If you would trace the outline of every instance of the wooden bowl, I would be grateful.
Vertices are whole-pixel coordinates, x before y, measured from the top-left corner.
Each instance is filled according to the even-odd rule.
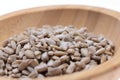
[[[120,65],[120,36],[119,38],[120,30],[120,13],[113,11],[101,8],[87,6],[71,5],[63,5],[59,6],[52,6],[28,9],[8,14],[0,17],[0,41],[2,41],[15,34],[17,34],[21,32],[27,28],[28,27],[35,26],[39,26],[47,24],[52,25],[70,25],[70,24],[74,25],[79,28],[82,26],[84,26],[88,27],[88,30],[95,33],[96,34],[102,34],[107,38],[113,41],[115,45],[116,49],[114,57],[110,60],[92,69],[79,72],[76,72],[72,74],[60,76],[53,77],[49,78],[45,78],[44,80],[80,80],[87,79],[94,76],[99,75],[111,70]],[[4,77],[0,77],[0,80],[14,80]],[[37,80],[36,78],[35,80]]]

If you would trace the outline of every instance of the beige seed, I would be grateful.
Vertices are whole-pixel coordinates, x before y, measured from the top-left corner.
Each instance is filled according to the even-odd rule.
[[[36,38],[37,39],[32,39],[30,35],[29,42],[31,46],[35,46],[37,41],[37,44],[40,40]],[[32,35],[33,35],[33,34],[32,33]]]
[[[16,68],[11,71],[15,74],[19,72],[18,68]]]
[[[61,41],[56,37],[54,37],[56,36],[52,34],[51,36],[50,34],[50,38],[57,42]]]
[[[9,71],[8,74],[9,75],[13,73],[12,71]]]
[[[58,60],[54,61],[55,62],[51,65],[54,67],[58,67],[57,66],[61,65],[61,61],[59,60]]]
[[[97,50],[98,49],[104,48],[101,46],[96,46]]]
[[[3,76],[5,74],[4,70],[0,68],[0,76]]]
[[[4,55],[4,53],[0,48],[0,56]]]
[[[107,45],[105,49],[108,51],[110,51],[112,47],[111,45]]]
[[[13,46],[9,43],[8,42],[7,47],[11,47]]]
[[[40,51],[36,51],[34,52],[35,56],[41,55],[41,52]]]
[[[6,68],[4,71],[5,75],[8,75],[8,70]]]
[[[85,57],[81,59],[81,62],[84,62],[86,64],[90,62],[90,57]]]
[[[107,51],[105,51],[105,55],[106,54],[110,56],[114,55],[111,53],[113,52]]]
[[[63,50],[63,49],[55,45],[50,45],[51,48],[54,48],[58,50]]]
[[[103,35],[100,35],[98,38],[99,41],[102,41],[104,39]]]
[[[71,59],[74,61],[78,61],[82,58],[79,57],[71,56]]]
[[[75,52],[75,50],[73,49],[69,49],[68,48],[67,53],[72,54],[76,53]]]
[[[39,51],[35,51],[34,54],[36,58],[37,59],[41,59],[41,52]]]
[[[35,67],[35,70],[39,71],[37,72],[42,72],[47,71],[48,66],[44,63],[45,64],[41,64]]]
[[[46,49],[48,46],[46,42],[43,42],[43,46],[46,51],[48,50]],[[42,49],[43,49],[43,48],[42,47]]]
[[[33,67],[37,66],[38,64],[39,66],[39,63],[37,59],[33,59],[33,61],[32,59],[30,65]]]
[[[29,71],[25,70],[22,70],[22,74],[27,76],[28,75],[30,74]]]
[[[73,73],[74,72],[76,65],[75,67],[75,63],[71,63],[68,67],[66,71],[67,74]]]
[[[27,58],[34,58],[35,57],[33,51],[29,50],[26,50],[25,53],[24,53]]]
[[[25,40],[21,40],[21,41],[17,43],[20,44],[24,44],[29,42],[29,40],[27,39],[23,39]]]
[[[78,66],[76,66],[75,71],[75,72],[78,71],[82,70],[82,68]]]
[[[6,69],[8,70],[12,70],[12,68],[10,64],[6,64]]]
[[[93,41],[89,40],[85,40],[85,43],[86,41],[88,45],[92,45],[93,43]]]
[[[7,63],[11,63],[15,61],[16,59],[16,55],[10,55],[8,58]]]
[[[5,56],[1,55],[0,54],[0,58],[1,60],[5,60],[6,61],[7,60]]]
[[[90,55],[87,48],[81,48],[81,52],[82,56],[86,56],[84,57],[90,56]]]
[[[84,69],[86,70],[89,69],[90,69],[94,66],[87,64]]]
[[[14,54],[14,50],[13,49],[9,47],[5,47],[4,49],[3,47],[4,52],[8,53],[9,54]]]
[[[41,57],[42,61],[46,62],[47,61],[49,60],[49,57],[47,52],[44,52]]]
[[[19,42],[23,40],[27,39],[27,36],[22,33],[20,34],[18,35],[20,36],[16,36],[17,43],[18,42]]]
[[[5,64],[3,60],[0,60],[0,68],[2,68],[6,65]]]
[[[83,41],[83,38],[79,37],[81,36],[76,36],[74,40],[77,42],[79,41]]]
[[[56,45],[56,42],[51,38],[47,38],[45,39],[49,46],[50,45]]]
[[[65,34],[63,38],[64,41],[72,41],[73,40],[71,35],[69,34],[67,34],[66,30],[65,33]],[[64,33],[64,32],[62,33],[63,35]]]
[[[66,55],[60,57],[61,62],[69,61],[69,57]]]
[[[100,56],[93,55],[92,58],[93,59],[97,61],[99,61],[101,59]]]
[[[77,51],[75,51],[74,56],[75,57],[80,57],[81,54]]]
[[[99,62],[104,63],[107,59],[105,55],[104,55],[101,56],[101,61]]]
[[[30,78],[34,78],[38,77],[38,72],[35,70],[34,70],[28,75]]]
[[[75,48],[75,52],[79,52],[79,48]]]
[[[77,66],[77,67],[81,68],[80,69],[85,67],[85,63],[81,61],[82,62],[77,62],[79,61],[75,62],[75,63]]]
[[[110,52],[114,53],[115,52],[114,48],[110,50],[112,51]]]
[[[84,48],[88,47],[88,44],[86,43],[81,43],[81,42],[77,44],[81,45],[79,46]]]
[[[38,78],[44,78],[46,77],[41,74],[38,74]]]
[[[102,46],[103,46],[103,47],[107,45],[107,40],[103,40],[97,45]]]
[[[52,66],[54,63],[55,62],[51,59],[52,60],[49,60],[47,64],[48,66]]]
[[[79,29],[78,32],[81,33],[87,32],[87,28],[85,27],[83,27]]]
[[[25,44],[23,48],[24,48],[24,50],[28,49],[32,48],[31,47],[30,43],[26,43],[28,44]]]
[[[98,38],[94,38],[96,37],[90,39],[95,42],[99,42]]]
[[[15,68],[19,66],[19,64],[23,61],[21,60],[17,60],[12,63],[12,67]]]
[[[25,60],[28,58],[25,56],[24,55],[22,59]]]
[[[7,58],[9,57],[9,54],[8,54],[4,52],[2,52],[4,53],[0,55],[3,56]]]
[[[31,72],[34,70],[32,67],[28,66],[27,69],[30,73]]]
[[[97,62],[95,60],[91,60],[89,64],[92,65],[97,65]]]
[[[83,45],[81,45],[81,41],[79,41],[74,45],[70,46],[70,48],[79,48]]]
[[[54,54],[56,56],[60,56],[67,55],[67,53],[62,51],[55,51]]]
[[[40,42],[36,45],[34,46],[37,47],[38,47],[38,48],[42,46],[41,42]]]
[[[68,68],[63,68],[62,71],[63,74],[66,74],[66,69]]]
[[[21,77],[21,73],[16,73],[18,74],[11,74],[10,77],[15,78],[20,78]]]
[[[110,40],[108,40],[109,45],[111,45],[112,49],[114,47],[113,42]]]
[[[52,59],[54,60],[58,60],[60,58],[57,56],[53,56]]]
[[[90,69],[95,67],[96,65],[97,67],[97,63],[93,60],[91,60],[90,63],[85,66],[85,69]]]
[[[88,47],[88,53],[91,55],[95,54],[96,50],[96,47],[92,46]]]
[[[53,51],[49,51],[48,54],[49,56],[53,56],[54,52]]]
[[[53,68],[49,67],[48,69],[48,73],[45,75],[49,76],[53,76],[60,75],[62,74],[62,70],[57,67]]]
[[[21,49],[21,44],[17,44],[19,45],[16,47],[16,54],[20,54],[19,53]]]
[[[19,53],[19,58],[23,58],[24,54],[24,50],[21,50]]]
[[[67,50],[70,43],[68,42],[61,41],[60,44],[60,48],[64,49],[62,50]]]
[[[48,46],[48,51],[52,50],[52,47]]]
[[[69,65],[66,63],[61,64],[58,68],[62,69],[60,70],[67,68]]]
[[[29,67],[27,66],[31,63],[30,62],[29,60],[22,60],[22,61],[18,67],[19,70],[21,71],[25,69],[27,67]]]
[[[102,49],[97,50],[95,54],[98,55],[103,54],[105,52],[105,48],[100,48]]]
[[[44,46],[40,46],[42,47],[39,47],[39,50],[46,52],[48,51],[47,47],[45,48]]]
[[[93,44],[95,47],[99,47],[100,46],[99,43],[94,42]]]
[[[12,43],[10,43],[12,48],[15,49],[16,49],[16,43],[13,39],[11,42]]]

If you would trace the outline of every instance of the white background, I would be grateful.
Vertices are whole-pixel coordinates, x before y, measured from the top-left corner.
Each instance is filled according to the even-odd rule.
[[[46,6],[50,5],[54,5],[69,4],[76,4],[85,5],[89,5],[93,6],[102,7],[115,10],[120,12],[120,0],[0,0],[0,15],[3,15],[14,11],[23,9],[28,8],[35,7],[44,6],[48,5]]]

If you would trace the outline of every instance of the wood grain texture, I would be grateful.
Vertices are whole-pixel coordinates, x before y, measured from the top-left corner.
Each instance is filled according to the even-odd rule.
[[[18,34],[23,31],[28,27],[34,26],[41,27],[41,26],[46,24],[54,26],[55,25],[74,25],[78,28],[82,27],[80,26],[84,26],[88,27],[89,31],[91,31],[96,34],[102,34],[107,38],[113,41],[116,47],[116,51],[114,56],[111,60],[104,63],[98,66],[93,69],[74,73],[72,74],[54,77],[43,79],[44,80],[81,80],[85,79],[90,80],[99,80],[103,79],[104,80],[108,80],[111,75],[116,73],[120,73],[120,71],[118,72],[119,69],[116,67],[119,67],[120,63],[120,36],[119,38],[120,30],[120,13],[118,12],[113,11],[101,8],[87,6],[71,5],[62,5],[60,6],[56,6],[36,8],[28,9],[8,14],[0,17],[0,41],[2,41],[13,35]],[[0,77],[0,80],[12,80],[14,79],[4,77]],[[111,79],[111,80],[115,80],[116,78],[115,79]],[[38,80],[40,79],[36,79],[34,80]],[[117,68],[116,70],[113,69]],[[109,73],[105,73],[108,72],[109,70]],[[98,76],[100,77],[95,77]]]

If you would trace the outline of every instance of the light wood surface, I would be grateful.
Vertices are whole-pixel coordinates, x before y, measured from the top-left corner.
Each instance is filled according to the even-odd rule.
[[[82,26],[86,26],[90,32],[94,32],[96,34],[102,34],[107,38],[113,41],[115,45],[116,49],[114,57],[110,60],[98,66],[93,69],[74,73],[72,74],[54,77],[43,79],[46,80],[81,80],[85,79],[90,80],[116,80],[116,77],[115,79],[111,79],[111,78],[113,74],[115,75],[119,73],[120,73],[120,69],[118,68],[120,65],[120,36],[119,38],[120,30],[120,13],[118,12],[113,11],[101,8],[86,6],[81,6],[75,5],[77,6],[71,5],[63,5],[61,6],[55,6],[47,7],[35,8],[19,11],[2,16],[0,16],[0,41],[2,41],[15,34],[17,34],[24,30],[28,27],[34,26],[41,27],[41,26],[46,24],[51,25],[74,25],[78,28],[80,28]],[[0,80],[14,80],[12,79],[7,78],[3,77],[0,77]],[[42,80],[40,79],[35,79],[38,80]],[[120,77],[118,74],[117,77],[119,76]],[[115,69],[116,67],[116,71]],[[109,73],[106,73],[107,72]]]

